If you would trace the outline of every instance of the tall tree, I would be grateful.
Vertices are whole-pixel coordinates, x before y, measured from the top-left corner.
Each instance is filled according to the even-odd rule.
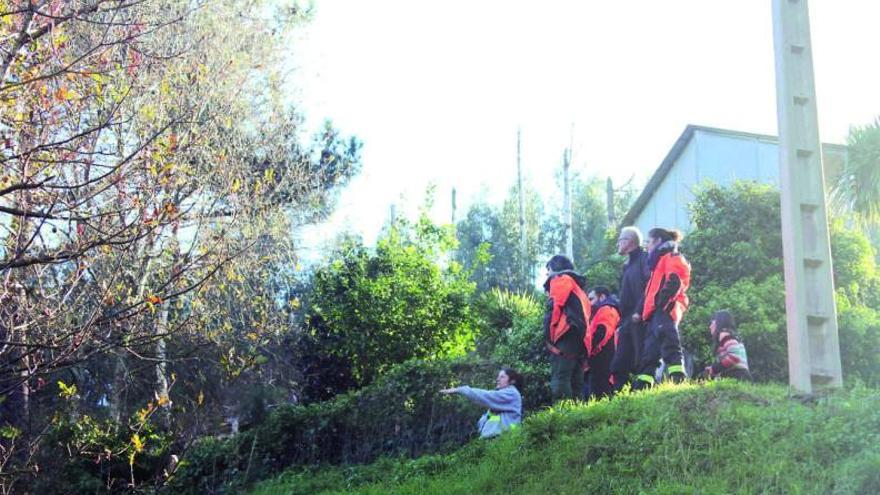
[[[573,260],[577,269],[585,270],[605,257],[605,234],[608,228],[605,183],[597,178],[586,179],[577,175],[571,179],[572,201]],[[563,222],[561,218],[563,207],[561,201],[552,203],[542,229],[544,235],[542,244],[545,252],[563,252],[565,235]]]
[[[288,81],[282,63],[291,30],[307,18],[297,8],[256,0],[177,2],[166,0],[97,0],[69,2],[58,0],[12,0],[0,4],[0,126],[2,174],[0,178],[0,300],[0,393],[14,396],[2,405],[17,422],[9,427],[35,434],[17,445],[36,445],[40,431],[32,397],[59,378],[80,386],[83,408],[108,403],[116,418],[123,419],[149,400],[165,410],[172,404],[173,369],[170,356],[187,354],[167,344],[217,342],[201,333],[220,335],[225,327],[199,324],[226,321],[251,302],[243,295],[230,305],[214,304],[221,293],[235,297],[243,270],[254,272],[274,260],[272,253],[297,224],[318,219],[331,205],[332,191],[357,171],[359,142],[341,138],[330,125],[311,144],[299,142],[301,118],[285,99]],[[13,468],[7,441],[0,460],[1,468],[23,473],[33,467],[24,457]]]
[[[540,240],[543,210],[543,202],[535,190],[525,186],[524,199],[526,246],[525,256],[522,255],[518,189],[515,185],[510,189],[507,197],[500,208],[480,199],[470,206],[465,217],[456,227],[459,246],[455,258],[468,269],[481,292],[494,287],[515,291],[531,290],[534,284],[537,264],[542,253]],[[522,265],[527,267],[526,278],[522,273]]]
[[[843,210],[855,213],[858,218],[869,224],[877,225],[880,220],[880,117],[873,122],[864,126],[851,127],[847,141],[848,149],[848,157],[843,166],[842,172],[836,182],[832,186],[832,198]]]

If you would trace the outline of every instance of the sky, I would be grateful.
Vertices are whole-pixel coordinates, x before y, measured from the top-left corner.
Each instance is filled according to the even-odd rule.
[[[291,46],[292,93],[313,126],[328,118],[346,134],[354,134],[364,142],[362,171],[341,194],[337,210],[326,225],[304,231],[305,243],[314,247],[340,230],[352,230],[372,243],[394,202],[401,213],[413,215],[430,183],[437,187],[435,219],[449,221],[451,188],[457,188],[459,218],[478,195],[499,203],[516,180],[516,132],[522,131],[522,164],[527,182],[548,198],[560,196],[553,175],[561,166],[563,150],[573,142],[572,170],[586,176],[611,177],[617,185],[633,177],[638,186],[644,185],[688,123],[776,135],[776,107],[771,9],[769,0],[582,0],[578,1],[412,0],[315,0],[316,17]],[[868,124],[880,113],[880,66],[876,62],[880,39],[880,0],[813,0],[809,2],[820,133],[823,142],[844,143],[850,126]]]

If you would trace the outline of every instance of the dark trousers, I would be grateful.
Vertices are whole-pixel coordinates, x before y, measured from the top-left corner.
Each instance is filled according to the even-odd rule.
[[[590,370],[588,375],[589,381],[589,395],[587,398],[593,397],[598,398],[606,397],[612,394],[613,388],[609,381],[611,374],[610,366],[615,355],[615,351],[613,342],[608,342],[602,350],[594,356],[588,359]]]
[[[551,392],[553,400],[572,399],[579,399],[584,387],[583,359],[570,359],[554,354],[550,354],[551,376]]]
[[[636,372],[643,343],[644,337],[645,325],[639,323],[635,323],[628,317],[621,321],[621,325],[618,330],[618,338],[617,347],[610,364],[610,372],[614,376],[615,384],[615,388],[620,389],[629,379],[630,375]]]
[[[667,313],[655,312],[648,324],[648,329],[644,341],[637,371],[639,380],[653,384],[653,377],[660,364],[660,357],[664,360],[667,370],[673,378],[684,378],[684,369],[681,343],[677,326]]]

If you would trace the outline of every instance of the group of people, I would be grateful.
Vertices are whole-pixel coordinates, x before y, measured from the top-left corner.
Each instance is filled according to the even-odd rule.
[[[585,278],[576,271],[571,259],[562,255],[555,255],[546,263],[547,277],[544,287],[547,297],[544,322],[544,344],[549,353],[551,372],[550,387],[554,400],[612,396],[628,382],[635,391],[653,386],[662,362],[664,371],[673,382],[681,382],[687,377],[679,331],[679,325],[689,305],[687,293],[690,283],[691,267],[679,250],[681,233],[657,227],[650,230],[643,248],[642,233],[635,227],[626,227],[621,230],[617,243],[618,253],[627,257],[621,276],[617,296],[604,286],[589,287]],[[481,437],[492,437],[517,426],[522,419],[521,377],[513,369],[505,368],[498,373],[495,390],[484,390],[465,386],[440,390],[445,394],[459,394],[488,408],[478,424]],[[717,360],[702,371],[706,378],[726,377],[750,379],[746,349],[736,336],[734,318],[728,311],[717,311],[711,318],[709,328]]]

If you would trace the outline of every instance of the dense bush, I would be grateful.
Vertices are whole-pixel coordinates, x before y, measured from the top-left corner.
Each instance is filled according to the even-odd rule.
[[[622,268],[625,262],[625,258],[616,255],[612,255],[588,267],[583,273],[590,287],[603,286],[608,288],[614,293],[618,292],[621,273]]]
[[[476,359],[445,359],[424,361],[411,361],[394,367],[370,385],[360,390],[341,395],[329,401],[303,406],[282,406],[255,428],[228,439],[206,439],[191,449],[171,485],[174,493],[227,493],[250,481],[264,478],[287,467],[325,464],[347,464],[368,462],[384,455],[414,456],[448,450],[474,438],[481,409],[461,398],[441,396],[438,390],[458,383],[490,388],[500,365]],[[525,409],[536,409],[546,398],[544,376],[536,377],[526,370],[523,392]]]
[[[836,221],[831,224],[831,243],[833,259],[834,283],[839,295],[846,297],[849,303],[853,305],[862,305],[876,309],[880,308],[880,274],[876,262],[875,252],[869,239],[864,232],[846,227],[842,221]]]
[[[31,493],[117,493],[135,489],[149,489],[151,484],[158,486],[165,481],[177,433],[160,427],[163,411],[160,403],[151,401],[123,423],[108,419],[104,419],[79,411],[76,403],[77,387],[59,382],[59,400],[57,410],[42,440],[42,449],[37,451],[34,460],[38,468],[53,475],[35,477],[23,491]],[[2,429],[1,433],[5,435],[9,429]]]
[[[746,343],[750,367],[757,380],[784,380],[787,375],[787,343],[784,304],[785,291],[781,275],[776,274],[757,283],[751,278],[744,278],[728,286],[711,284],[696,294],[686,317],[686,324],[682,325],[682,338],[688,348],[695,353],[696,363],[705,366],[711,364],[714,358],[708,326],[711,316],[715,311],[726,309],[732,312],[736,317],[740,337]],[[703,370],[699,367],[695,371]]]
[[[528,377],[526,403],[526,411],[551,403],[549,384],[549,362],[543,342],[543,296],[523,294],[518,295],[503,291],[494,291],[483,299],[477,310],[484,322],[484,327],[480,335],[489,337],[488,342],[492,345],[477,345],[481,357],[495,363],[512,366]]]
[[[474,330],[469,305],[475,286],[457,262],[442,263],[443,257],[456,244],[451,230],[436,226],[424,216],[414,226],[400,219],[377,242],[376,249],[370,249],[355,241],[346,243],[330,261],[315,273],[312,292],[309,298],[311,312],[309,330],[313,338],[323,344],[323,352],[350,366],[351,375],[359,387],[365,385],[393,365],[414,358],[423,358],[460,353],[472,344]]]
[[[857,378],[872,385],[880,385],[880,312],[871,308],[860,306],[839,308],[840,347],[845,379]]]
[[[393,366],[368,386],[343,394],[324,402],[301,406],[284,406],[274,412],[261,424],[237,436],[226,439],[207,439],[188,452],[173,485],[174,490],[185,493],[224,492],[291,466],[364,463],[382,456],[412,456],[445,451],[462,444],[476,435],[475,422],[483,411],[460,397],[441,396],[437,391],[448,386],[466,384],[486,388],[494,388],[493,378],[501,366],[512,366],[525,375],[521,388],[526,412],[534,411],[550,403],[548,382],[549,368],[541,342],[542,304],[535,295],[492,291],[477,298],[473,312],[481,329],[477,334],[477,352],[465,357],[407,361]]]
[[[520,363],[537,361],[542,348],[542,329],[543,305],[539,296],[532,294],[518,294],[495,289],[480,296],[477,301],[475,311],[481,322],[481,328],[477,349],[480,355],[501,363]]]
[[[770,186],[741,181],[728,188],[715,185],[704,186],[691,205],[694,230],[686,236],[681,249],[692,265],[691,306],[681,328],[685,346],[695,352],[698,362],[706,364],[713,358],[707,327],[711,314],[719,309],[730,309],[736,317],[741,338],[746,345],[752,371],[758,380],[788,381],[788,367],[781,233],[778,191]],[[839,329],[844,375],[875,383],[880,377],[880,354],[870,352],[880,347],[880,333],[873,317],[876,313],[867,308],[877,307],[880,283],[873,250],[864,233],[848,228],[840,221],[833,221],[830,227],[833,266],[839,312]]]
[[[694,291],[699,291],[711,284],[727,286],[745,277],[752,277],[759,281],[774,274],[782,273],[782,247],[779,192],[771,186],[749,182],[737,182],[731,188],[710,184],[700,189],[690,207],[693,230],[685,236],[682,249],[693,268],[692,287]]]

